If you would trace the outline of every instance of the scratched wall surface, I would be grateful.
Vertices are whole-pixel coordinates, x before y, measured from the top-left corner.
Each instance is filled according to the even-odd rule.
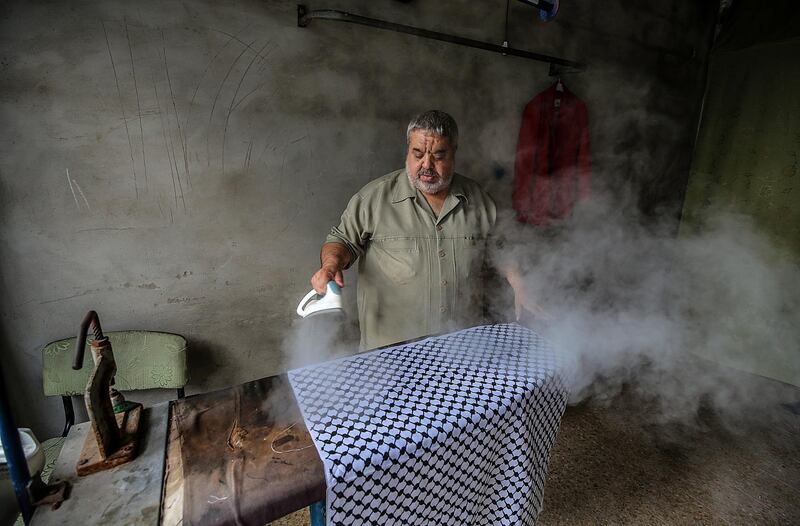
[[[463,129],[457,169],[483,182],[506,207],[521,107],[549,84],[547,65],[399,34],[332,22],[315,22],[307,29],[297,28],[294,1],[98,1],[79,2],[5,2],[0,9],[0,335],[6,384],[19,421],[44,437],[60,431],[60,403],[42,396],[39,349],[49,341],[72,335],[86,310],[96,308],[107,330],[138,328],[178,332],[190,339],[191,393],[258,378],[284,370],[287,362],[280,348],[315,266],[320,243],[353,192],[370,179],[402,166],[405,124],[414,113],[436,107],[452,112]],[[577,1],[564,3],[557,21],[544,25],[530,7],[512,1],[508,34],[512,46],[589,62],[590,71],[564,80],[589,106],[596,171],[636,187],[644,207],[681,202],[702,85],[702,75],[713,9],[677,2]],[[493,42],[503,42],[506,1],[379,2],[331,0],[312,4],[312,8],[334,8]],[[657,115],[656,125],[643,117]]]

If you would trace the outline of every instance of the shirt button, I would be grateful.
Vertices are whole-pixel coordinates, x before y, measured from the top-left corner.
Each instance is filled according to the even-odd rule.
[[[445,252],[444,250],[440,250],[439,252],[439,256],[441,257],[445,257]]]
[[[437,230],[439,231],[443,230],[443,226],[440,224],[439,223],[436,227]]]
[[[447,281],[445,280],[441,280],[441,284],[442,286],[446,286],[447,285]]]
[[[447,308],[443,306],[441,307],[440,308],[440,312],[442,312],[442,313],[447,311]]]

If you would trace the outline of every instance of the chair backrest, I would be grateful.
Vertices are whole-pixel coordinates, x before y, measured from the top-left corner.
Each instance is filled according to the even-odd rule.
[[[187,356],[187,342],[182,336],[168,333],[145,331],[119,331],[105,333],[111,343],[117,367],[115,387],[121,391],[160,388],[180,389],[188,383]],[[82,370],[72,370],[76,337],[50,342],[42,349],[44,394],[48,396],[66,396],[83,395],[93,365],[88,342]]]

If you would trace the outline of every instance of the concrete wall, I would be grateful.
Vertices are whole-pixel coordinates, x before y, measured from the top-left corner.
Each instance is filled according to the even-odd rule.
[[[418,111],[437,107],[454,114],[463,132],[456,169],[485,183],[501,204],[507,207],[519,121],[524,103],[552,82],[545,64],[359,26],[323,21],[304,29],[296,27],[296,3],[285,1],[118,1],[6,2],[0,11],[0,304],[3,368],[19,422],[44,436],[60,430],[60,404],[41,395],[39,348],[48,341],[72,335],[86,310],[97,309],[106,329],[144,328],[182,333],[191,341],[191,393],[224,386],[283,371],[287,362],[281,351],[297,300],[309,288],[308,279],[316,268],[319,244],[354,191],[371,179],[403,165],[405,123]],[[588,62],[590,71],[563,79],[589,106],[596,180],[639,195],[643,209],[676,211],[684,190],[704,78],[706,50],[715,7],[681,1],[564,0],[557,20],[544,25],[531,7],[511,1],[509,33],[512,46]],[[503,0],[421,2],[319,0],[311,8],[334,8],[498,43],[502,41],[506,4]]]

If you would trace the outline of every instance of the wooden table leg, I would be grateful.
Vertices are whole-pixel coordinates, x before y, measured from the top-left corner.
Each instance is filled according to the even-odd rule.
[[[311,526],[326,526],[326,519],[325,515],[326,509],[326,504],[325,500],[323,500],[313,504],[309,506]]]

